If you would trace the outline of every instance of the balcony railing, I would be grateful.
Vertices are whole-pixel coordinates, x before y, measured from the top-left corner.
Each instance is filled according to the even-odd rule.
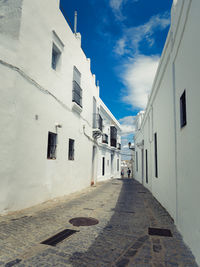
[[[99,115],[101,114],[94,113],[93,116],[93,128],[95,129],[99,129],[101,132],[103,128],[103,120],[101,116]]]
[[[121,144],[119,142],[117,145],[117,149],[120,150],[121,150]]]
[[[117,147],[117,128],[113,126],[111,126],[110,129],[110,145],[114,147]]]
[[[108,144],[108,135],[107,134],[103,134],[102,137],[102,143]]]
[[[73,88],[72,101],[76,103],[81,107],[82,107],[82,90],[79,84],[75,81],[73,81]]]

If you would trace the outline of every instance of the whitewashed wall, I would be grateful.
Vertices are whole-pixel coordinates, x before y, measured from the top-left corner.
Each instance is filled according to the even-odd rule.
[[[92,153],[94,142],[92,134],[93,106],[93,96],[100,102],[99,95],[99,89],[96,85],[95,76],[90,73],[90,61],[85,55],[80,46],[80,39],[74,35],[65,20],[59,9],[58,1],[40,0],[15,1],[9,0],[0,3],[0,7],[5,19],[0,22],[0,77],[1,81],[0,90],[0,116],[2,129],[0,133],[1,142],[0,147],[1,151],[0,158],[0,213],[22,209],[58,196],[66,195],[84,188],[91,184],[92,176]],[[81,85],[83,92],[83,108],[80,114],[73,109],[72,92],[73,68],[75,64],[81,74]],[[47,159],[48,131],[58,133],[58,139],[56,160]],[[53,42],[63,43],[61,59],[58,71],[51,68]],[[68,152],[69,138],[75,139],[75,160],[68,160]],[[17,27],[17,35],[10,29],[11,25]],[[17,22],[12,20],[12,14],[17,14]],[[56,128],[57,123],[62,125],[62,128]]]
[[[144,139],[144,149],[147,147],[151,156],[149,159],[149,184],[143,184],[150,189],[154,195],[167,210],[174,219],[185,241],[189,246],[194,254],[199,265],[200,263],[200,218],[199,203],[200,199],[199,192],[200,183],[199,176],[200,169],[199,161],[200,139],[200,122],[199,118],[200,108],[199,104],[200,94],[199,86],[200,82],[200,77],[199,73],[200,65],[200,56],[199,52],[200,40],[200,36],[197,30],[200,25],[199,10],[200,12],[200,2],[197,0],[179,0],[174,2],[172,9],[172,19],[171,26],[154,82],[150,97],[142,123],[141,129],[136,133],[135,140],[135,144],[139,143]],[[180,126],[180,98],[185,89],[186,91],[187,124],[182,128]],[[157,132],[158,160],[158,178],[155,177],[154,142],[151,135]],[[139,162],[139,169],[135,176],[138,181],[142,182],[141,177],[141,162]],[[141,148],[136,146],[140,161]],[[149,131],[151,123],[149,118],[152,118],[152,133]]]

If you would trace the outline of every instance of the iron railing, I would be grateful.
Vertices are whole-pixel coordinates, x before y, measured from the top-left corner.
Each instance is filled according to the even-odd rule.
[[[101,116],[99,115],[101,114],[95,113],[93,115],[93,128],[98,129],[101,131],[103,130],[103,120]]]
[[[72,101],[76,103],[81,107],[82,107],[82,90],[79,84],[74,80],[73,83],[72,99]]]
[[[114,147],[117,147],[117,128],[115,126],[111,126],[110,129],[110,145]]]
[[[102,137],[102,143],[108,144],[108,135],[107,134],[103,134]]]

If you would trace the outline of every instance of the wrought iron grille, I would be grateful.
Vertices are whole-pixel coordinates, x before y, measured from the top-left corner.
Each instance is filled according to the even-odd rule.
[[[82,90],[79,84],[74,80],[73,83],[73,88],[72,101],[76,103],[81,107],[82,107]]]
[[[117,128],[115,126],[111,126],[110,129],[110,145],[114,147],[117,147]]]
[[[101,116],[99,115],[101,114],[94,113],[93,116],[93,128],[96,128],[100,130],[101,132],[103,129],[103,120]]]
[[[103,134],[102,139],[102,143],[104,143],[108,144],[108,135],[107,134]]]

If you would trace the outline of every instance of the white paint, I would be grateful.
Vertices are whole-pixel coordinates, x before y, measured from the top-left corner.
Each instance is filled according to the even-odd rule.
[[[174,1],[172,12],[172,22],[168,36],[154,82],[148,104],[140,128],[139,126],[135,137],[136,151],[138,155],[138,162],[139,168],[135,175],[138,181],[142,182],[141,157],[141,146],[137,146],[144,140],[144,149],[148,150],[149,183],[143,180],[144,185],[150,189],[154,195],[167,210],[174,219],[186,243],[188,244],[196,258],[198,264],[200,264],[200,233],[199,190],[200,186],[199,169],[200,133],[199,106],[200,92],[199,88],[200,80],[199,70],[200,66],[200,56],[199,52],[200,42],[200,36],[195,32],[200,24],[199,14],[200,8],[200,2],[197,0],[190,0],[188,1]],[[184,90],[186,91],[187,125],[182,128],[180,126],[180,98]],[[154,133],[157,132],[158,158],[158,178],[155,177],[154,140]]]
[[[120,125],[114,117],[99,98],[99,88],[95,83],[95,79],[90,70],[90,61],[86,57],[80,46],[81,39],[80,34],[74,35],[65,20],[59,9],[59,0],[54,0],[32,1],[10,0],[1,2],[0,9],[4,16],[0,21],[0,77],[1,83],[0,112],[1,126],[0,137],[1,141],[0,166],[0,213],[17,210],[60,196],[66,195],[90,186],[92,179],[99,180],[111,178],[111,172],[108,168],[104,177],[97,170],[101,168],[100,159],[105,152],[107,160],[114,153],[109,144],[105,149],[102,145],[100,140],[95,141],[92,134],[93,106],[93,97],[97,98],[97,104],[100,110],[102,109],[106,118],[106,125],[114,125],[118,128],[118,132],[120,136]],[[81,87],[83,91],[83,99],[82,108],[72,102],[72,92],[73,70],[75,65],[81,74]],[[48,131],[56,133],[58,138],[56,160],[47,159]],[[51,68],[53,42],[61,53],[58,67],[56,71]],[[68,160],[68,152],[69,138],[75,139],[75,160]],[[114,164],[112,176],[118,177],[119,172]],[[95,166],[92,159],[93,146],[96,146]],[[120,158],[119,151],[115,149],[115,156]]]

